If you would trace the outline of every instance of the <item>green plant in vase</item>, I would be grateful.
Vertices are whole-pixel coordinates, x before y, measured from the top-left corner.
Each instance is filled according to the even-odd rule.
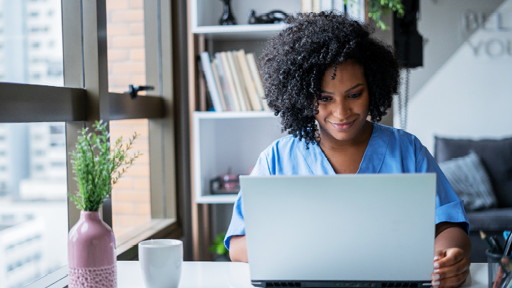
[[[367,0],[368,10],[368,17],[374,20],[377,26],[383,30],[389,29],[381,19],[382,14],[388,13],[396,11],[398,13],[398,17],[403,17],[404,13],[404,7],[401,0]],[[344,0],[345,5],[349,1],[353,1],[355,4],[355,0]]]
[[[76,203],[78,209],[85,211],[98,211],[104,200],[111,192],[112,187],[122,176],[138,157],[143,155],[137,152],[134,156],[129,156],[128,151],[132,149],[133,143],[139,135],[135,132],[128,142],[123,145],[123,138],[121,137],[116,140],[113,146],[108,142],[110,135],[106,129],[106,125],[101,122],[97,122],[92,126],[100,134],[89,133],[87,128],[81,129],[82,136],[78,137],[78,141],[76,147],[76,151],[72,151],[72,159],[71,161],[78,185],[79,190],[76,196],[69,194],[70,198]]]
[[[217,255],[217,260],[224,261],[229,261],[229,259],[228,255],[229,251],[225,248],[224,243],[225,233],[222,233],[218,234],[213,242],[210,247],[210,252],[211,252]]]
[[[96,122],[93,127],[97,133],[88,133],[88,129],[82,129],[76,145],[76,150],[71,153],[73,157],[71,161],[78,185],[79,190],[75,196],[68,192],[70,198],[81,211],[80,218],[70,231],[68,238],[68,271],[69,287],[116,287],[117,279],[115,240],[112,230],[100,217],[99,210],[105,199],[111,192],[114,185],[141,154],[137,152],[132,157],[129,153],[135,140],[138,136],[136,132],[124,145],[122,137],[118,138],[112,145],[108,142],[110,135],[107,131],[106,125],[101,122]]]

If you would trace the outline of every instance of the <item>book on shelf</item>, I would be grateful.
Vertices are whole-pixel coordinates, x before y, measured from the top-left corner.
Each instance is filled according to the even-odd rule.
[[[215,57],[211,60],[208,52],[201,53],[201,61],[211,100],[215,111],[270,111],[269,107],[264,99],[264,91],[260,74],[257,66],[255,57],[253,53],[247,53],[242,49],[237,51],[227,51],[215,53]]]
[[[232,111],[241,111],[240,105],[238,101],[238,97],[236,96],[236,92],[233,79],[231,75],[231,72],[227,61],[225,52],[216,53],[216,56],[219,61],[219,74],[220,78],[224,78],[226,82],[226,96],[229,100],[228,101],[231,105]]]
[[[262,106],[257,94],[254,82],[250,73],[245,52],[242,48],[240,51],[234,52],[238,60],[245,88],[250,100],[251,106],[254,110],[258,111],[262,110]]]
[[[223,109],[220,98],[219,91],[217,87],[217,84],[215,80],[210,59],[208,52],[203,52],[200,56],[203,69],[203,72],[205,76],[209,92],[210,92],[212,103],[214,107],[214,110],[219,112],[224,110]]]
[[[233,56],[231,52],[223,52],[221,53],[226,53],[226,56],[228,64],[229,69],[231,72],[236,93],[235,97],[238,97],[238,100],[240,104],[240,107],[241,111],[250,111],[250,106],[248,110],[248,108],[247,104],[248,104],[245,99],[245,95],[242,89],[242,87],[240,81],[239,74],[235,65]]]
[[[248,53],[247,55],[246,53],[246,58],[252,78],[254,81],[255,87],[257,91],[258,97],[261,101],[264,110],[267,111],[272,110],[268,107],[267,102],[264,98],[264,94],[265,95],[263,86],[259,70],[256,64],[255,56],[254,53]]]
[[[220,80],[218,71],[216,63],[216,61],[212,62],[211,63],[212,69],[214,78],[220,99],[223,111],[228,111],[229,109],[228,105],[226,102],[225,98],[223,85]]]

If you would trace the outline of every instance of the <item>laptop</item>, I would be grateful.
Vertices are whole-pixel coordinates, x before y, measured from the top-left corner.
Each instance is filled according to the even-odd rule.
[[[422,174],[369,174],[318,176],[241,176],[240,180],[243,193],[243,204],[249,265],[252,285],[259,287],[413,287],[430,286],[434,255],[436,175],[432,173]]]

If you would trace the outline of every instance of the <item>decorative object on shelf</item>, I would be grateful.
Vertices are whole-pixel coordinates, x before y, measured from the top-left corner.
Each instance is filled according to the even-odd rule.
[[[97,121],[93,126],[99,134],[87,133],[88,129],[82,129],[76,145],[76,150],[72,152],[72,163],[79,190],[76,196],[69,193],[70,198],[74,201],[81,212],[79,221],[71,228],[68,238],[68,276],[70,288],[95,287],[101,288],[106,287],[117,287],[116,254],[115,239],[112,230],[100,217],[99,209],[105,198],[110,195],[112,187],[122,176],[126,171],[141,154],[137,152],[132,157],[127,153],[138,136],[136,132],[129,140],[127,144],[123,145],[122,137],[118,138],[112,148],[108,141],[109,135],[106,129],[106,124]]]
[[[218,234],[213,242],[210,246],[209,251],[215,254],[215,261],[230,261],[229,255],[229,251],[225,248],[224,243],[225,233],[222,233]]]
[[[285,22],[289,15],[283,11],[279,10],[273,10],[267,13],[259,14],[261,15],[256,15],[256,11],[255,10],[251,10],[249,14],[249,19],[248,23],[251,24],[274,24],[285,23]]]
[[[223,13],[219,21],[219,24],[222,25],[237,25],[236,20],[232,13],[231,6],[230,4],[231,0],[221,0],[224,4]]]
[[[221,175],[215,178],[210,181],[210,190],[212,194],[236,194],[240,191],[239,176],[241,175],[235,174],[231,174],[229,169],[227,174]]]

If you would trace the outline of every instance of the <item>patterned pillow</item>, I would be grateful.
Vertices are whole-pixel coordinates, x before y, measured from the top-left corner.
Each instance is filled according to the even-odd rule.
[[[497,203],[488,175],[478,156],[472,149],[468,155],[461,157],[452,159],[439,164],[440,167],[450,183],[452,187],[460,199],[464,201],[464,206],[467,211],[472,211],[496,207]]]

